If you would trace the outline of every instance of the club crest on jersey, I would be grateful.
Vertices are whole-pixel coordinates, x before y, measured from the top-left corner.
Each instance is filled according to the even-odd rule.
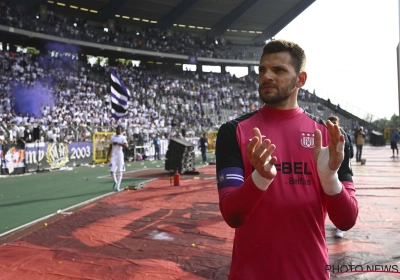
[[[314,133],[307,133],[303,132],[302,134],[301,132],[301,145],[306,148],[314,148]]]

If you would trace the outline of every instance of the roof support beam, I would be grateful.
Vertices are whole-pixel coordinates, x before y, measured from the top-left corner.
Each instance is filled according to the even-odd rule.
[[[207,34],[208,36],[213,37],[219,36],[225,33],[229,27],[233,24],[249,11],[253,6],[257,4],[261,0],[247,0],[242,3],[242,4],[238,6],[231,12],[215,25],[212,28]]]
[[[276,35],[278,33],[294,19],[310,6],[316,0],[304,0],[300,2],[296,5],[296,6],[289,10],[289,11],[263,31],[263,33],[253,39],[253,41],[265,41],[270,39]]]
[[[111,1],[107,4],[96,14],[91,18],[93,21],[104,22],[115,17],[115,14],[118,14],[128,3],[132,1],[133,0],[114,0],[112,1]]]
[[[156,27],[160,29],[161,30],[165,30],[172,26],[176,21],[177,20],[188,11],[198,5],[202,0],[182,0],[180,4],[175,7],[167,14],[161,18],[158,22]]]
[[[24,7],[33,8],[40,5],[48,3],[47,2],[47,0],[33,0],[29,1],[23,0],[18,0],[13,2],[17,4],[18,5],[23,5]]]

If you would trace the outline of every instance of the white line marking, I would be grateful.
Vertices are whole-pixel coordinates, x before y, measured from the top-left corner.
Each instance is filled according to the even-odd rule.
[[[144,170],[142,169],[138,170],[123,172],[123,174],[126,174],[138,172]],[[108,178],[112,175],[105,175],[104,176],[100,176],[96,177],[99,179],[103,179]],[[148,168],[150,169],[146,169],[146,171],[153,170],[159,170],[162,168]],[[167,174],[168,174],[167,170],[166,173]],[[133,178],[128,178],[131,179]],[[126,179],[128,179],[127,177]]]
[[[57,212],[51,214],[35,220],[10,230],[6,232],[0,234],[0,237],[17,231],[28,227],[39,222],[58,214]],[[88,200],[69,207],[62,210],[60,211],[64,212],[82,206],[101,199],[112,195],[117,193],[113,191],[110,192],[105,194]],[[146,180],[140,183],[145,183],[153,181],[158,179],[159,178],[155,178],[147,180]],[[136,172],[138,171],[129,171],[124,173],[129,173]],[[99,178],[106,177],[104,176],[100,176],[102,177],[97,177]]]

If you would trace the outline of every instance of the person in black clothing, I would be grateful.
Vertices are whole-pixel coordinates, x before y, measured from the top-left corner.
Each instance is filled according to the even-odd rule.
[[[17,148],[20,150],[24,150],[25,148],[25,146],[28,141],[28,136],[24,135],[26,136],[18,138],[16,144],[17,144]]]
[[[400,135],[397,131],[396,129],[392,129],[391,135],[390,138],[390,142],[391,146],[392,154],[391,158],[395,158],[395,150],[397,153],[397,158],[399,157],[399,153],[397,143],[400,139]]]
[[[203,163],[207,163],[207,156],[208,142],[208,138],[206,137],[206,133],[203,133],[201,139],[200,137],[199,143],[201,151],[203,162]]]

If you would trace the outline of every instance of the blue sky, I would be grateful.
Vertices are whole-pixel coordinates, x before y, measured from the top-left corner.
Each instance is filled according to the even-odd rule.
[[[311,90],[316,88],[316,93],[322,97],[329,97],[334,104],[339,103],[341,107],[362,117],[368,112],[378,118],[386,118],[390,119],[393,114],[399,115],[399,106],[397,80],[397,65],[396,48],[399,42],[399,12],[398,1],[392,0],[317,0],[306,10],[274,37],[278,39],[287,39],[295,42],[304,48],[307,56],[307,67],[308,79],[304,88]]]

